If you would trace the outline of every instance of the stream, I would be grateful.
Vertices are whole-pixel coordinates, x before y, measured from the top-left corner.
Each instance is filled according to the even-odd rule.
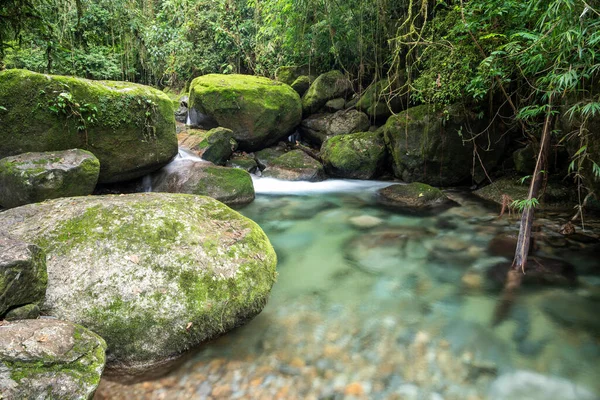
[[[198,349],[182,366],[161,378],[128,386],[103,380],[96,398],[127,399],[340,399],[345,398],[437,400],[442,399],[597,399],[600,392],[600,319],[597,312],[600,301],[600,266],[598,258],[598,225],[588,225],[589,232],[566,238],[556,232],[567,216],[552,212],[537,216],[535,256],[565,259],[577,269],[579,285],[560,279],[524,285],[507,318],[494,328],[490,322],[502,287],[496,265],[509,260],[508,255],[491,249],[490,241],[502,233],[519,231],[517,216],[498,218],[498,211],[462,192],[449,193],[460,206],[429,216],[407,214],[381,207],[375,201],[375,191],[391,183],[372,181],[331,180],[317,183],[280,181],[259,177],[255,180],[256,200],[238,211],[257,222],[265,230],[278,254],[278,281],[274,285],[268,305],[253,321]]]

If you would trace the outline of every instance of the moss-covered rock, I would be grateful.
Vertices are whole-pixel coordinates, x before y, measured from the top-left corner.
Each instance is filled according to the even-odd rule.
[[[78,78],[40,74],[24,70],[7,70],[0,72],[0,103],[7,111],[0,111],[0,124],[4,127],[0,132],[0,158],[28,152],[54,151],[78,148],[90,151],[99,159],[101,165],[100,182],[122,181],[142,176],[163,166],[177,153],[173,104],[166,94],[150,87],[126,82],[94,81]]]
[[[54,200],[19,207],[0,213],[0,224],[24,240],[35,240],[48,254],[48,288],[43,308],[44,314],[76,322],[101,335],[108,343],[107,358],[111,373],[135,374],[159,367],[197,345],[222,334],[248,321],[261,311],[266,302],[276,274],[276,255],[266,236],[257,224],[215,200],[204,196],[160,193],[140,193],[129,195],[80,197]]]
[[[43,250],[34,244],[0,235],[0,317],[3,315],[11,308],[28,304],[40,302],[44,299],[47,283],[46,256]]]
[[[27,153],[0,159],[0,203],[3,207],[8,208],[55,198],[88,195],[92,193],[97,183],[100,171],[100,162],[91,152],[79,149],[72,149],[63,151],[34,153]]]
[[[378,190],[378,202],[387,206],[406,210],[419,212],[440,211],[455,204],[439,189],[419,182],[414,182],[409,184],[395,184],[382,189]]]
[[[333,114],[315,114],[303,120],[300,127],[301,134],[304,139],[313,144],[319,146],[327,139],[333,136],[368,131],[370,123],[368,117],[365,113],[352,109],[339,111]]]
[[[250,173],[255,173],[258,169],[258,165],[254,157],[244,154],[239,154],[231,157],[226,165],[227,167],[238,168],[246,171]]]
[[[69,322],[47,319],[17,321],[0,326],[0,392],[4,399],[65,399],[92,399],[104,368],[106,344],[101,337],[81,326]]]
[[[152,192],[184,193],[208,196],[230,205],[241,205],[253,202],[255,195],[252,179],[248,172],[240,169],[216,166],[208,163],[185,159],[170,164],[152,177]]]
[[[291,83],[291,87],[301,96],[303,96],[309,88],[311,83],[311,81],[310,77],[306,75],[301,75],[303,76],[300,76]]]
[[[277,146],[275,147],[271,147],[258,151],[254,153],[255,159],[260,169],[263,170],[269,166],[273,161],[286,153],[284,149]]]
[[[218,165],[225,165],[225,164],[231,155],[237,148],[238,144],[233,137],[233,133],[230,129],[218,127],[211,130],[205,133],[203,139],[191,149],[198,153],[202,159],[206,160]]]
[[[191,82],[189,108],[195,110],[197,121],[210,120],[219,126],[231,129],[234,133],[234,137],[239,144],[240,149],[249,151],[256,150],[269,146],[289,134],[301,121],[301,104],[299,95],[288,85],[265,78],[245,75],[231,75],[209,74],[195,79]]]
[[[401,97],[398,92],[401,85],[397,80],[391,81],[388,79],[382,79],[369,86],[358,100],[356,104],[356,108],[363,111],[371,117],[377,120],[389,117],[392,113],[396,113],[402,110],[403,102],[407,100]]]
[[[336,112],[344,109],[346,102],[344,98],[335,98],[337,99],[333,99],[326,102],[323,108],[324,111],[330,113],[334,113]]]
[[[352,86],[350,82],[340,71],[335,70],[322,74],[316,78],[302,98],[302,104],[303,114],[306,116],[318,112],[325,104],[329,100],[340,97],[345,97],[346,93],[350,90]]]
[[[535,168],[536,158],[536,154],[534,154],[533,148],[531,144],[529,144],[522,148],[518,149],[513,153],[512,157],[514,164],[515,170],[519,173],[524,175],[528,175],[533,173]]]
[[[304,73],[303,68],[296,66],[279,66],[275,71],[275,79],[280,82],[290,85],[301,75]]]
[[[372,179],[378,176],[382,172],[386,159],[386,148],[385,143],[381,134],[368,132],[363,132],[346,135],[335,136],[328,139],[324,142],[321,148],[321,155],[326,173],[331,176],[344,178],[359,179]]]
[[[41,312],[38,304],[29,304],[12,309],[8,312],[7,312],[4,319],[7,321],[13,321],[27,319],[37,319],[40,315]]]
[[[263,172],[263,176],[285,180],[294,181],[320,181],[325,179],[324,169],[322,164],[305,153],[301,150],[293,150],[284,154],[272,161],[269,165]]]
[[[462,183],[472,176],[473,168],[478,166],[480,157],[489,173],[494,168],[504,151],[505,143],[500,134],[493,131],[480,135],[473,141],[471,136],[481,133],[488,125],[487,120],[476,118],[459,106],[452,106],[437,110],[428,105],[421,105],[406,110],[389,118],[384,127],[384,133],[387,147],[392,159],[392,163],[395,176],[406,182],[422,182],[437,186],[448,186]],[[479,156],[474,162],[474,144],[476,144]]]

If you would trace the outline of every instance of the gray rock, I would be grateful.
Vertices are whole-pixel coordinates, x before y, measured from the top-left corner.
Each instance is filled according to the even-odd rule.
[[[285,180],[294,181],[320,181],[325,179],[323,165],[311,157],[301,150],[293,150],[284,154],[271,162],[269,166],[263,171],[263,176]]]
[[[304,119],[301,124],[300,129],[303,138],[312,143],[319,146],[327,139],[334,136],[367,131],[370,123],[367,115],[357,110],[350,109],[339,111],[333,114],[317,114]]]
[[[340,97],[344,97],[346,93],[350,90],[352,86],[350,81],[339,71],[334,70],[321,75],[312,83],[302,99],[303,115],[309,115],[319,111],[325,104],[329,100]]]
[[[81,197],[55,200],[23,206],[0,213],[0,225],[24,240],[35,240],[46,247],[48,254],[48,288],[43,306],[44,314],[83,325],[104,337],[108,344],[107,359],[112,374],[123,378],[161,368],[191,348],[220,335],[250,320],[264,308],[275,277],[276,255],[266,236],[257,224],[210,197],[192,195],[157,193],[141,193],[129,195]]]
[[[563,378],[549,376],[530,371],[522,370],[518,370],[513,372],[502,374],[492,382],[488,394],[489,400],[513,400],[517,399],[528,400],[598,400],[599,397],[587,389]]]
[[[378,196],[377,201],[382,204],[412,212],[425,212],[440,211],[448,208],[455,204],[441,190],[425,184],[417,182],[407,184],[395,184],[377,191]]]
[[[36,304],[28,304],[23,306],[12,309],[6,313],[5,320],[9,321],[13,321],[27,319],[37,319],[40,315],[40,307]]]
[[[338,98],[327,101],[324,106],[324,111],[334,113],[343,109],[344,109],[345,105],[345,99],[343,98]]]
[[[312,82],[310,77],[306,75],[301,75],[303,76],[300,76],[291,83],[291,87],[301,96],[303,96],[306,92],[310,86],[311,82]]]
[[[88,195],[92,193],[97,183],[100,171],[100,164],[97,158],[90,152],[78,149],[61,151],[33,153],[25,153],[0,160],[0,204],[4,207],[8,208],[55,198]]]
[[[235,155],[228,160],[226,164],[227,167],[238,168],[246,171],[250,173],[254,173],[258,171],[258,165],[255,159],[248,155]]]
[[[45,319],[17,321],[0,326],[0,391],[3,399],[91,399],[98,385],[104,368],[106,344],[101,337],[81,326],[64,321]]]
[[[0,317],[12,307],[21,306],[30,303],[34,303],[42,301],[45,295],[47,282],[46,261],[46,256],[43,250],[39,247],[31,243],[27,243],[20,240],[2,236],[0,236]]]

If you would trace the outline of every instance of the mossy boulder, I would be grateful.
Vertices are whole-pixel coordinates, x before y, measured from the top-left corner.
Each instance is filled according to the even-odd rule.
[[[382,79],[369,86],[358,100],[356,104],[356,108],[364,112],[372,118],[378,120],[389,117],[392,113],[396,113],[402,110],[403,105],[403,101],[406,102],[406,98],[401,97],[398,92],[401,84],[396,80]]]
[[[230,205],[242,205],[252,202],[255,197],[253,182],[249,173],[241,169],[215,166],[209,163],[193,161],[188,159],[184,159],[170,164],[152,177],[152,192],[184,193],[208,196]]]
[[[306,73],[305,68],[296,66],[279,66],[275,71],[275,79],[280,82],[290,85],[300,76]]]
[[[106,343],[101,337],[79,325],[63,321],[48,319],[16,321],[0,326],[0,392],[4,399],[79,399],[92,399],[100,380],[105,364]]]
[[[12,69],[0,72],[0,103],[6,110],[0,110],[0,124],[3,128],[0,132],[0,158],[30,152],[56,151],[78,148],[90,151],[101,161],[100,182],[116,182],[140,177],[165,165],[177,152],[173,104],[167,95],[160,91],[146,86],[126,82],[98,81],[63,76],[45,75],[23,70]]]
[[[4,318],[7,321],[13,321],[27,319],[37,319],[40,315],[40,309],[38,304],[32,304],[27,304],[26,305],[11,309],[9,312],[7,312]]]
[[[311,81],[310,77],[306,75],[301,75],[303,76],[300,76],[292,82],[290,86],[301,96],[303,96],[309,88],[311,83]]]
[[[489,173],[495,166],[504,151],[505,144],[500,134],[492,130],[472,140],[474,136],[482,132],[488,125],[488,121],[476,117],[457,105],[437,110],[430,105],[421,105],[406,110],[388,119],[384,127],[384,133],[387,147],[392,159],[394,175],[406,182],[421,182],[437,186],[449,186],[467,182],[472,175],[474,166],[478,166],[480,157]],[[476,145],[479,155],[474,162],[474,145]]]
[[[303,120],[300,127],[301,134],[304,139],[313,144],[319,146],[327,139],[333,136],[368,131],[370,123],[368,117],[365,113],[353,109],[337,111],[332,114],[315,114]]]
[[[395,184],[382,189],[378,190],[378,202],[384,205],[409,211],[422,212],[441,211],[455,204],[439,189],[423,183],[414,182],[409,184]]]
[[[104,337],[108,343],[107,368],[122,378],[160,368],[189,349],[216,337],[248,321],[261,311],[266,303],[276,275],[276,255],[267,237],[258,225],[218,201],[204,196],[160,193],[79,197],[53,200],[19,207],[0,213],[0,224],[24,240],[33,240],[48,253],[48,288],[43,306],[44,314],[80,324]]]
[[[274,147],[271,147],[255,152],[254,155],[256,161],[260,169],[263,170],[266,168],[275,160],[286,153],[285,149],[278,146]]]
[[[519,173],[524,175],[528,175],[532,174],[535,168],[536,158],[536,154],[534,154],[533,145],[529,144],[522,148],[518,149],[513,153],[512,157],[514,164],[515,170]]]
[[[321,155],[326,173],[331,176],[343,178],[358,179],[372,179],[376,177],[381,173],[385,163],[387,153],[385,143],[381,134],[369,132],[361,132],[352,134],[331,137],[324,142],[321,148]]]
[[[306,116],[318,112],[326,103],[329,100],[340,97],[345,97],[346,93],[350,90],[352,86],[350,81],[339,71],[335,70],[320,75],[316,78],[302,98],[302,104],[303,114]]]
[[[300,97],[290,86],[267,78],[244,75],[231,75],[209,74],[194,79],[190,85],[189,108],[195,110],[198,123],[202,126],[202,121],[210,121],[206,127],[212,127],[212,123],[232,130],[241,150],[250,151],[257,150],[268,146],[289,135],[300,122],[302,115]]]
[[[18,239],[0,235],[0,319],[6,312],[12,308],[28,304],[41,302],[44,298],[47,284],[46,255],[41,248],[30,242],[25,242]]]
[[[237,149],[238,145],[236,141],[233,137],[233,133],[230,129],[218,127],[206,132],[202,141],[193,147],[192,150],[196,151],[201,157],[203,159],[218,165],[225,165],[225,164],[233,152]]]
[[[293,150],[284,154],[272,161],[269,165],[263,172],[263,177],[268,177],[291,181],[320,181],[325,179],[324,169],[322,164],[305,153],[301,150]]]
[[[79,149],[72,149],[63,151],[32,153],[27,153],[0,159],[0,203],[3,207],[8,208],[55,198],[90,195],[93,191],[97,183],[100,171],[100,162],[91,152]]]
[[[325,112],[335,113],[336,112],[344,109],[346,102],[344,98],[335,98],[337,99],[333,99],[326,102],[323,108]]]
[[[246,154],[239,154],[231,157],[226,165],[227,167],[238,168],[246,171],[250,173],[254,173],[258,171],[258,165],[254,157]]]

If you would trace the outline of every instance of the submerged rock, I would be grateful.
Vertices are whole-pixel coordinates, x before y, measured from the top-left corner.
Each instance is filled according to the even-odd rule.
[[[366,132],[331,137],[322,144],[321,155],[325,169],[328,175],[341,178],[360,179],[372,179],[381,174],[386,158],[386,148],[382,135],[376,133]]]
[[[195,123],[207,129],[219,126],[232,130],[241,150],[249,151],[258,150],[273,144],[290,134],[300,122],[302,115],[300,97],[290,86],[267,78],[234,74],[230,75],[210,74],[201,76],[193,80],[190,86],[189,105],[197,114]]]
[[[240,205],[252,202],[255,197],[253,182],[248,172],[240,169],[215,166],[209,163],[187,160],[182,160],[173,163],[154,175],[152,179],[152,192],[184,193],[209,196],[229,205]]]
[[[536,372],[523,370],[517,370],[517,371],[506,373],[499,376],[493,381],[489,389],[488,398],[491,400],[513,400],[517,399],[538,400],[597,400],[599,397],[587,389],[580,386],[566,379],[540,374]]]
[[[0,121],[3,127],[0,131],[0,158],[28,152],[56,151],[77,148],[91,151],[100,161],[101,167],[99,181],[103,183],[123,181],[143,176],[167,164],[177,152],[177,144],[173,106],[172,102],[166,94],[150,87],[127,82],[97,81],[71,77],[40,74],[24,70],[13,69],[0,72],[0,104],[7,109],[0,114]],[[74,113],[69,109],[74,109],[80,116]]]
[[[0,213],[0,225],[24,240],[34,240],[48,252],[48,288],[43,308],[44,314],[80,324],[104,337],[108,343],[107,360],[112,374],[124,378],[158,368],[177,358],[189,349],[243,324],[260,312],[266,303],[272,285],[275,279],[276,255],[266,236],[259,226],[216,200],[203,196],[157,193],[143,193],[129,195],[81,197],[60,199],[19,207]]]
[[[367,131],[369,127],[369,121],[367,115],[357,110],[349,109],[351,110],[342,110],[332,114],[318,114],[310,116],[302,121],[300,129],[303,138],[312,143],[319,146],[327,139],[335,136]]]
[[[47,319],[17,321],[0,326],[0,392],[4,399],[92,399],[95,392],[105,365],[105,357],[106,343],[101,337],[81,326],[69,322]]]
[[[417,182],[408,184],[397,184],[378,190],[378,196],[377,200],[380,204],[406,210],[421,212],[440,211],[456,204],[448,198],[441,190],[425,184]]]
[[[34,244],[0,235],[0,317],[6,313],[11,308],[25,305],[29,303],[40,303],[44,298],[47,283],[46,256],[43,250]]]
[[[560,286],[573,287],[578,284],[577,272],[573,265],[564,260],[537,256],[528,257],[522,282],[527,285]],[[508,272],[512,266],[512,261],[498,262],[487,270],[487,275],[489,280],[499,285],[503,286],[507,277]]]
[[[294,181],[320,181],[325,179],[324,169],[321,163],[311,157],[301,150],[292,150],[271,161],[269,165],[263,172],[263,176],[285,180]]]
[[[34,153],[27,153],[5,158],[0,160],[0,205],[8,208],[55,198],[91,195],[97,183],[100,171],[100,164],[97,158],[90,152],[78,149],[72,149],[63,151]]]
[[[304,115],[309,115],[318,112],[325,104],[329,100],[340,97],[344,97],[345,95],[352,87],[351,83],[340,71],[334,70],[321,75],[312,83],[302,99],[302,107]]]
[[[542,310],[551,318],[558,323],[569,328],[574,328],[587,331],[593,336],[597,337],[600,333],[600,321],[598,317],[598,310],[600,306],[600,298],[587,297],[583,297],[575,293],[564,291],[556,290],[545,293],[539,300],[539,304]]]

